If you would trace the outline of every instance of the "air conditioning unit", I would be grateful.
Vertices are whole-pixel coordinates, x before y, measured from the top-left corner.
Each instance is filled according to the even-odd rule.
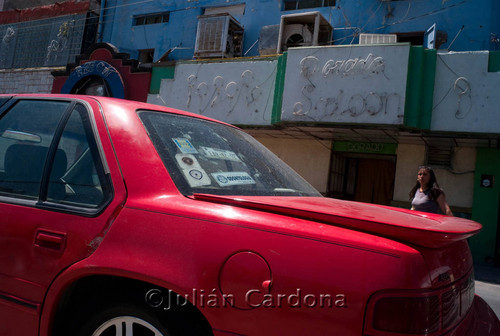
[[[194,56],[196,58],[229,58],[241,56],[242,52],[244,28],[228,13],[221,13],[223,14],[205,15],[198,17],[198,23]]]
[[[283,37],[284,44],[287,48],[294,47],[307,46],[311,46],[313,41],[313,34],[307,24],[287,24],[284,30]]]
[[[396,43],[397,41],[397,35],[395,34],[364,34],[364,33],[359,35],[359,44],[387,44]]]
[[[289,48],[294,47],[309,46],[326,45],[331,44],[333,28],[327,20],[322,16],[320,12],[308,12],[295,14],[282,15],[281,18],[279,34],[278,38],[277,53],[281,53]]]

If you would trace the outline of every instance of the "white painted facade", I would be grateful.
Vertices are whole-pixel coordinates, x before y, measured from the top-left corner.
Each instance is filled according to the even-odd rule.
[[[288,121],[379,124],[403,124],[404,109],[409,55],[410,46],[405,44],[400,45],[364,46],[315,47],[290,49],[288,53],[282,111],[282,121]]]
[[[277,68],[277,60],[269,61],[228,62],[220,63],[199,63],[177,64],[175,68],[175,74],[173,79],[162,79],[159,95],[149,95],[148,102],[189,111],[233,124],[246,125],[271,125],[271,120]]]
[[[445,191],[447,202],[453,207],[468,208],[472,208],[474,184],[474,176],[476,160],[476,149],[472,147],[456,147],[454,151],[452,166],[448,169],[433,167],[440,187]],[[425,160],[425,153],[426,149],[424,145],[399,144],[397,150],[397,161],[394,192],[394,201],[405,202],[409,202],[409,192],[416,182],[418,167],[424,164]]]
[[[281,159],[285,162],[300,175],[306,179],[312,186],[322,193],[326,193],[329,171],[329,166],[331,151],[331,141],[322,141],[316,140],[275,138],[263,137],[256,137],[256,139],[269,149]]]
[[[436,64],[436,75],[431,130],[436,131],[499,133],[500,117],[499,109],[500,103],[500,96],[497,91],[500,86],[500,72],[488,72],[489,51],[477,51],[475,52],[445,53],[438,53]]]
[[[53,68],[35,68],[31,69],[16,69],[0,70],[0,94],[21,93],[51,93],[54,78],[51,74],[51,71],[57,70]]]

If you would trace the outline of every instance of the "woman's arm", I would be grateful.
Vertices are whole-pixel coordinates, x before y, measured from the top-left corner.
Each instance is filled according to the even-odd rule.
[[[447,202],[446,201],[444,193],[441,193],[436,200],[440,208],[443,213],[444,214],[448,216],[453,216],[453,214]]]

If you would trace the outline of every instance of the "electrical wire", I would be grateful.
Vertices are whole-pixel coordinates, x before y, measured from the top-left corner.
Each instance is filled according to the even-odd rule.
[[[374,29],[374,30],[378,30],[386,28],[390,26],[396,25],[399,24],[404,23],[418,19],[420,19],[426,17],[435,15],[439,13],[441,13],[455,7],[460,6],[467,2],[468,2],[468,0],[464,0],[456,4],[452,4],[444,8],[436,9],[427,13],[415,16],[408,18],[403,21],[399,21],[389,24],[385,24],[379,27]]]
[[[436,9],[426,13],[410,17],[410,18],[405,18],[395,22],[382,25],[373,29],[366,31],[366,33],[375,33],[375,32],[392,26],[409,22],[414,20],[423,18],[441,13],[451,9],[462,5],[468,2],[468,0],[464,0],[456,4],[452,4],[444,8]],[[334,44],[336,42],[344,41],[350,38],[354,38],[358,36],[358,32],[354,32],[353,34],[341,37],[341,38],[333,40]],[[409,13],[410,7],[409,6],[405,15],[407,17]]]
[[[462,5],[468,2],[468,0],[464,0],[458,3],[449,5],[447,7],[436,9],[426,13],[407,18],[410,10],[410,3],[404,17],[398,21],[382,25],[373,29],[367,31],[367,33],[371,33],[396,25],[427,17],[441,13]],[[368,22],[361,28],[353,27],[343,9],[340,10],[348,27],[355,30],[352,34],[341,37],[341,38],[332,40],[333,44],[352,38],[351,45],[352,42],[366,26]],[[114,11],[113,13],[103,15],[100,19],[100,24],[110,24],[128,21],[133,18],[134,14],[122,15],[117,19]],[[155,0],[141,0],[141,1],[107,7],[103,11],[108,12],[111,10],[135,6],[150,3],[155,3]],[[40,28],[53,25],[54,21],[37,25],[33,25],[26,27],[16,27],[16,31],[30,30],[36,28]],[[200,8],[202,6],[191,6],[189,7],[180,8],[166,11],[170,12],[175,12]],[[0,27],[5,26],[16,26],[21,25],[25,22],[31,22],[39,20],[33,20],[0,25]],[[78,14],[70,14],[51,18],[39,19],[40,20],[49,20],[61,17],[84,14],[82,13]],[[73,20],[75,25],[81,21],[86,22],[87,18]],[[380,4],[376,11],[372,13],[368,21],[372,19],[380,7],[381,3]],[[213,4],[210,6],[227,5],[224,1],[219,4]],[[148,8],[155,10],[158,10],[158,6],[152,6]],[[141,8],[141,12],[145,12],[145,8]],[[113,17],[113,20],[106,20],[110,17]],[[87,23],[83,26],[92,25]]]
[[[371,15],[368,19],[363,27],[361,28],[359,33],[361,33],[372,19],[374,16],[378,11],[381,7],[382,6],[382,2],[379,2],[379,4],[377,8]],[[355,38],[353,37],[350,44],[352,44]]]
[[[54,25],[52,19],[58,18],[62,18],[67,16],[82,15],[86,14],[87,12],[83,13],[73,13],[59,16],[51,17],[28,21],[24,21],[16,22],[5,24],[1,24],[0,27],[7,26],[22,25],[23,23],[47,20],[51,20],[51,23],[42,23],[38,25],[31,25],[27,27],[18,27],[17,30],[20,31],[25,30],[29,30],[35,28],[41,28]],[[103,11],[110,11],[114,9],[134,6],[146,3],[155,3],[155,0],[143,0],[138,2],[106,7]],[[119,19],[107,20],[106,23],[124,22],[135,16],[135,14],[121,15]],[[196,6],[191,6],[178,9],[168,10],[166,11],[171,12],[175,12],[194,9],[201,8]],[[158,6],[153,5],[150,7],[141,7],[141,12],[147,13],[147,9],[152,9],[156,14],[158,11]],[[115,12],[103,15],[101,18],[101,23],[107,18],[116,16]],[[85,18],[73,20],[76,22],[81,21],[85,22],[87,19],[85,16]],[[85,24],[85,28],[89,24]]]
[[[375,28],[367,32],[372,32],[386,28],[395,25],[404,23],[421,18],[437,14],[447,10],[462,5],[468,1],[464,0],[459,3],[450,5],[444,8],[434,10],[430,12],[416,16],[403,20],[403,19],[393,23],[383,25],[379,27]],[[156,0],[143,0],[137,2],[113,6],[107,7],[104,10],[105,12],[110,10],[134,6],[146,3],[154,3]],[[135,15],[131,14],[122,16],[119,19],[107,20],[105,24],[127,21]],[[17,30],[38,28],[46,26],[50,26],[54,23],[48,23],[27,27],[19,27]],[[191,6],[189,7],[181,8],[167,11],[174,12],[201,8],[196,6]],[[349,28],[352,26],[343,9],[341,9],[342,14]],[[358,36],[359,32],[356,32],[348,36],[345,36],[340,39],[345,40],[348,38],[354,38]],[[110,14],[106,14],[100,19],[103,23],[105,19],[112,16],[116,16],[115,12]],[[380,7],[381,3],[380,4],[376,11],[372,13],[369,20],[371,20]],[[86,21],[86,17],[81,19],[75,20],[75,22],[82,21]],[[158,6],[152,6],[151,9],[158,10]],[[18,23],[14,23],[11,25],[16,25],[23,22],[19,22]],[[368,22],[367,22],[361,30],[367,26]],[[212,3],[211,7],[218,5]],[[69,14],[66,16],[73,15],[79,15],[77,14]],[[141,12],[145,12],[144,8],[142,8]],[[410,6],[409,7],[406,15],[407,17]],[[46,20],[51,18],[41,19],[39,20]],[[333,40],[334,43],[340,40]],[[4,26],[9,24],[5,24]]]

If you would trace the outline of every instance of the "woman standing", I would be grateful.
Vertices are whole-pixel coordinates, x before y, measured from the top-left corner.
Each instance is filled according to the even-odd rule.
[[[439,186],[434,172],[431,167],[425,166],[421,166],[418,171],[416,184],[409,193],[412,207],[410,208],[413,210],[435,213],[439,213],[439,211],[448,216],[453,216],[453,214],[448,204],[447,204],[444,192]]]

